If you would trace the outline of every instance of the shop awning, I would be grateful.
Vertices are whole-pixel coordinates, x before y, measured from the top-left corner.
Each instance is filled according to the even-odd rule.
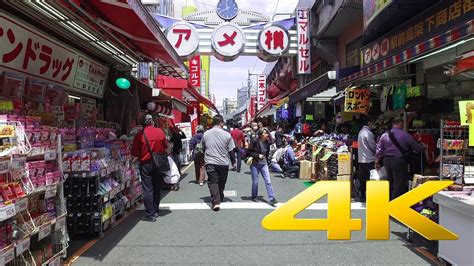
[[[329,84],[330,80],[335,80],[337,75],[335,71],[330,71],[326,73],[325,73],[298,90],[294,92],[289,95],[289,103],[294,103],[298,101],[303,100],[314,95],[319,93],[327,89]]]
[[[337,89],[336,87],[332,87],[327,90],[319,93],[307,98],[306,101],[329,102],[327,101],[329,101],[338,94]]]
[[[80,8],[94,8],[88,13],[93,13],[100,24],[119,34],[129,42],[139,49],[139,52],[152,61],[165,62],[169,64],[169,71],[173,71],[175,66],[185,73],[187,73],[187,69],[173,48],[167,40],[164,34],[160,29],[158,24],[141,1],[131,0],[99,1],[91,0],[80,1]],[[69,1],[74,5],[74,1]]]
[[[399,53],[385,59],[378,63],[374,64],[340,80],[341,87],[344,87],[350,84],[358,81],[362,79],[382,72],[400,65],[420,60],[436,50],[449,45],[464,42],[471,40],[472,42],[472,38],[465,40],[474,34],[474,20],[469,21],[459,25],[454,28],[436,36],[402,51]]]
[[[259,109],[255,115],[256,118],[261,117],[263,117],[263,114],[267,112],[272,106],[273,105],[269,102],[267,102],[260,110]]]
[[[187,104],[181,100],[167,94],[164,90],[155,88],[155,89],[151,88],[146,84],[134,78],[134,82],[137,84],[137,88],[136,88],[141,105],[145,106],[148,102],[154,102],[160,105],[168,108],[177,110],[183,113],[187,113]]]
[[[218,113],[219,113],[218,109],[215,106],[211,101],[203,96],[195,89],[191,87],[189,87],[185,89],[190,95],[198,101],[198,102],[203,104],[209,108],[214,110]]]

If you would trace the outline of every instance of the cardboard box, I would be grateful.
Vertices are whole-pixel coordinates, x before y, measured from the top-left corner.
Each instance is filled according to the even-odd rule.
[[[312,175],[312,162],[307,160],[303,160],[301,161],[300,162],[300,170],[299,179],[302,180],[310,180]]]
[[[419,186],[428,181],[434,180],[432,181],[438,181],[439,179],[439,177],[437,176],[424,176],[416,174],[415,174],[413,178],[413,180],[412,184],[411,189],[413,189]]]
[[[350,175],[352,171],[352,164],[351,153],[347,152],[343,152],[345,153],[340,153],[337,155],[338,159],[338,175]]]
[[[338,175],[337,177],[337,181],[351,181],[351,175]]]
[[[319,170],[319,163],[317,162],[312,162],[311,167],[312,167],[311,176],[311,180],[316,181],[317,179],[318,174]]]

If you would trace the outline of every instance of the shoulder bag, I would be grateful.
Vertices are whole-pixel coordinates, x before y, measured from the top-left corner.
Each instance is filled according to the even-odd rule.
[[[144,129],[143,132],[143,136],[144,136],[147,147],[148,150],[151,155],[152,159],[152,164],[154,168],[161,172],[166,172],[170,171],[170,167],[167,154],[163,153],[164,154],[159,154],[152,151],[149,141],[146,135]]]

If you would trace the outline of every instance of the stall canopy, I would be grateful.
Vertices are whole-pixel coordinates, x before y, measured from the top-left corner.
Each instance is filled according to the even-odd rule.
[[[303,100],[314,95],[319,93],[325,90],[327,90],[330,80],[335,80],[336,78],[336,71],[330,71],[326,73],[325,73],[298,90],[294,92],[289,95],[289,103],[294,103],[298,101]]]

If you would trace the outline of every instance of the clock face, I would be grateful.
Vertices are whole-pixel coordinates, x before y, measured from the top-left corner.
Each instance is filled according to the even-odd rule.
[[[222,19],[226,20],[230,20],[236,17],[238,13],[238,6],[235,0],[220,0],[217,6],[217,13]]]

